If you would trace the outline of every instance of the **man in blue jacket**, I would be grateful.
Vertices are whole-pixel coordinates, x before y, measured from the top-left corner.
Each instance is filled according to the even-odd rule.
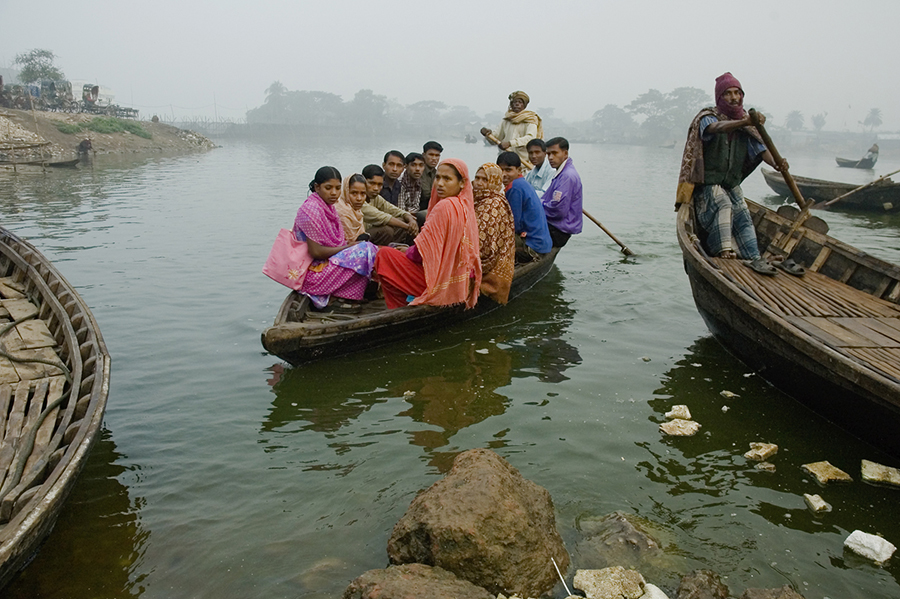
[[[532,186],[523,177],[521,171],[521,160],[517,153],[508,151],[500,154],[496,160],[501,169],[503,182],[506,187],[506,197],[513,213],[516,236],[516,262],[530,262],[550,252],[553,244],[550,235],[545,214],[541,202]]]

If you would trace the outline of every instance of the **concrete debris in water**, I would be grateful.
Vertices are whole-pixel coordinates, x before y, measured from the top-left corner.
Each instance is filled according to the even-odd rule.
[[[692,436],[698,432],[702,425],[694,421],[677,418],[660,425],[660,431],[671,436]]]
[[[732,398],[736,397],[740,397],[739,395],[730,391],[724,390],[723,389],[720,393],[721,396],[729,399]]]
[[[861,476],[863,480],[870,483],[883,484],[898,487],[900,487],[900,470],[873,462],[866,460],[861,460]]]
[[[679,418],[677,419],[691,420],[691,414],[687,405],[676,405],[672,407],[671,411],[665,413],[665,417],[669,420]]]
[[[856,530],[848,536],[844,543],[844,547],[859,555],[875,562],[876,564],[881,565],[889,559],[897,548],[894,545],[881,537],[863,532],[859,530]]]
[[[776,470],[776,466],[770,462],[764,461],[755,465],[756,470],[763,472],[770,473],[774,473]]]
[[[743,454],[746,459],[757,461],[765,461],[776,454],[778,450],[778,446],[774,444],[758,442],[751,442],[749,451]]]
[[[852,482],[853,479],[845,472],[832,465],[827,461],[805,464],[801,466],[803,470],[816,477],[819,484],[824,485],[830,482]]]
[[[620,565],[600,570],[577,570],[572,585],[577,589],[584,591],[588,599],[639,599],[644,593],[645,581],[642,575],[634,570],[627,570]]]
[[[808,494],[804,494],[804,499],[809,509],[816,514],[829,512],[832,510],[832,506],[826,502],[817,494],[812,495]]]
[[[408,390],[403,393],[403,397],[406,398],[414,397],[416,394],[416,392],[411,390]]]
[[[644,362],[650,362],[652,358],[645,356],[641,358]]]

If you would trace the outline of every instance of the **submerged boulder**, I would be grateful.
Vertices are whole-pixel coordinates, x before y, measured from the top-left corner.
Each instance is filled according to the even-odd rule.
[[[392,566],[385,569],[367,571],[350,583],[343,595],[343,599],[407,599],[411,597],[427,597],[431,599],[493,599],[493,595],[484,589],[464,580],[443,569],[419,564],[408,564],[400,566]]]
[[[696,570],[683,577],[677,591],[676,599],[726,599],[730,596],[728,587],[722,582],[718,574],[709,570]]]
[[[406,513],[395,526],[388,544],[388,555],[392,564],[418,563],[437,566],[494,593],[511,593],[535,597],[552,589],[559,580],[551,558],[555,559],[561,571],[567,572],[569,557],[557,530],[552,499],[545,489],[526,479],[504,459],[490,450],[476,449],[458,455],[449,474],[414,498]]]
[[[798,593],[789,586],[786,585],[780,588],[764,589],[752,588],[748,589],[741,595],[740,599],[805,599]]]
[[[639,519],[621,511],[617,511],[607,515],[598,521],[586,521],[581,523],[585,536],[577,545],[576,550],[578,557],[577,562],[593,568],[603,568],[616,565],[641,569],[650,561],[662,555],[662,550],[659,542],[641,528]]]

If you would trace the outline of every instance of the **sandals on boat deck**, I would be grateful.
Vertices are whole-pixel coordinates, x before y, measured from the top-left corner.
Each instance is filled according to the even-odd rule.
[[[763,258],[758,258],[751,261],[745,261],[742,263],[761,275],[773,276],[777,273],[776,269]]]
[[[361,303],[345,302],[331,302],[323,308],[314,310],[317,312],[328,314],[352,314],[360,312],[363,307]]]
[[[806,270],[802,265],[798,264],[792,259],[788,258],[789,259],[774,263],[775,267],[780,269],[787,273],[797,277],[805,276]]]

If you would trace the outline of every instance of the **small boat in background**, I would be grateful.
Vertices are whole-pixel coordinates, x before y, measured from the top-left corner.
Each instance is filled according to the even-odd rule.
[[[696,226],[692,205],[681,205],[677,216],[676,231],[696,306],[712,334],[726,348],[766,380],[860,438],[900,457],[900,266],[876,258],[827,235],[827,223],[813,216],[797,227],[798,208],[784,205],[776,212],[748,200],[761,251],[768,257],[782,257],[797,277],[780,271],[774,276],[762,276],[736,260],[710,257],[703,247],[701,230]]]
[[[858,160],[852,160],[839,157],[835,159],[839,167],[865,169],[872,169],[877,161],[879,152],[879,148],[877,144],[874,144],[863,158]]]
[[[34,246],[0,227],[0,409],[0,587],[4,586],[29,562],[51,531],[63,506],[88,458],[90,451],[100,432],[109,390],[110,358],[96,322],[88,307],[71,285]]]

